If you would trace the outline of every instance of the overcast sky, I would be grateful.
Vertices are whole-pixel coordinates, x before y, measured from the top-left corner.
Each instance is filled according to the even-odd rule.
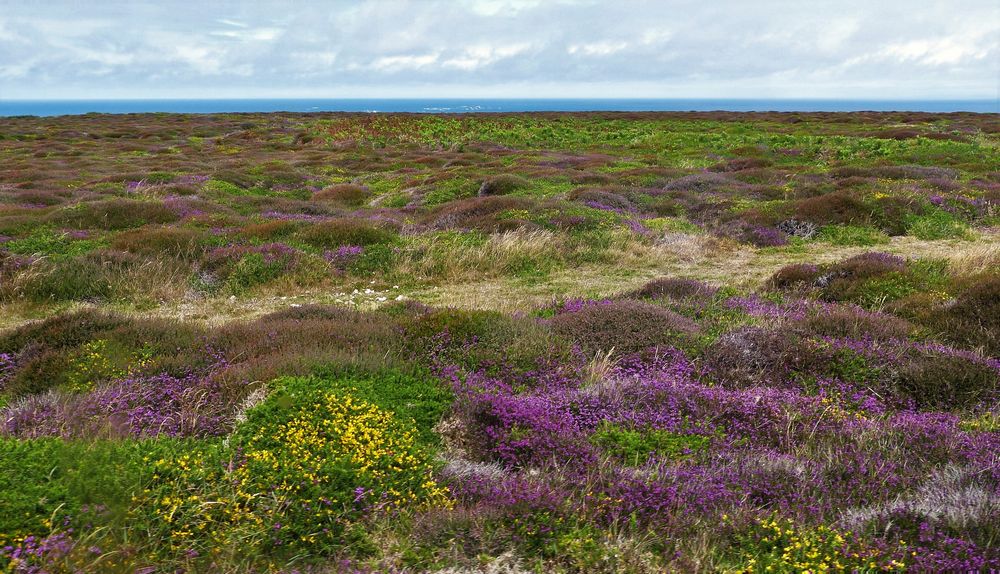
[[[757,1],[753,0],[354,0],[315,2],[194,2],[30,1],[0,0],[0,99],[215,97],[808,97],[857,98],[995,98],[1000,96],[1000,0]]]

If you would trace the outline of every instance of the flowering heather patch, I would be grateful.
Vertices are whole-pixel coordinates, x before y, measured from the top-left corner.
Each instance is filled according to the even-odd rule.
[[[65,394],[58,392],[22,399],[3,410],[4,421],[0,433],[24,438],[44,436],[60,436],[66,438],[81,438],[102,436],[119,437],[184,436],[211,436],[226,433],[233,409],[220,395],[218,384],[195,376],[180,377],[157,375],[150,377],[131,377],[105,385],[89,392]]]
[[[337,270],[340,272],[346,271],[348,267],[360,257],[364,250],[363,246],[349,245],[345,245],[333,250],[324,251],[323,257]]]
[[[999,135],[990,114],[706,114],[235,114],[6,118],[0,134],[0,384],[0,572],[521,572],[650,574],[654,572],[1000,572],[1000,282],[996,275]]]

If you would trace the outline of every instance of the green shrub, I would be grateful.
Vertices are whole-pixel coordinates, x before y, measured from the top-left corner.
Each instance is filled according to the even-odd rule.
[[[398,252],[393,246],[385,244],[372,244],[365,247],[361,254],[348,265],[348,271],[355,275],[369,275],[378,273],[385,274],[389,273],[395,265],[398,259]]]
[[[232,293],[243,293],[257,286],[265,284],[279,277],[285,271],[285,265],[281,260],[268,261],[263,253],[248,253],[239,259],[229,272],[225,284]]]
[[[37,265],[37,270],[27,274],[18,289],[21,296],[34,301],[61,301],[106,298],[113,294],[111,280],[123,272],[140,264],[140,260],[128,253],[108,251],[96,251],[83,256],[55,261],[45,261]]]
[[[653,455],[675,460],[687,457],[707,447],[710,439],[704,436],[679,434],[657,429],[632,429],[604,423],[590,437],[591,442],[606,452],[630,465],[635,466],[643,464]]]
[[[233,472],[233,477],[247,493],[271,492],[274,496],[261,498],[251,504],[252,512],[268,521],[272,534],[266,545],[286,553],[304,551],[315,554],[340,548],[351,539],[343,535],[349,521],[361,519],[370,506],[377,504],[391,508],[448,505],[447,492],[432,479],[433,465],[429,452],[418,444],[413,427],[387,411],[341,390],[331,389],[327,381],[316,378],[292,378],[275,381],[273,394],[262,404],[248,412],[246,422],[238,428],[232,439],[232,446],[245,454],[246,464]],[[198,506],[192,505],[189,512],[198,512]]]
[[[308,227],[299,233],[299,238],[307,244],[318,249],[333,249],[341,246],[350,245],[366,246],[393,243],[397,238],[397,234],[393,231],[367,222],[350,219],[340,219],[315,224]]]
[[[813,528],[803,528],[787,519],[758,519],[749,529],[737,533],[730,550],[736,564],[722,570],[743,574],[773,572],[865,572],[902,570],[905,565],[892,559],[890,554],[875,548],[868,548],[851,532],[841,532],[823,525]]]
[[[9,253],[28,255],[53,256],[75,256],[87,253],[100,247],[105,243],[101,238],[72,240],[67,233],[57,231],[49,227],[41,227],[35,229],[27,236],[6,242],[3,246]]]
[[[432,431],[452,403],[452,392],[427,372],[420,370],[410,372],[398,370],[368,371],[346,368],[336,365],[329,365],[317,369],[312,379],[316,387],[348,393],[357,398],[371,403],[385,410],[392,411],[397,419],[415,428],[420,445],[437,446],[440,438]]]
[[[127,231],[117,236],[112,242],[112,246],[123,251],[152,256],[167,256],[185,259],[196,259],[204,248],[200,244],[202,236],[199,232],[189,229],[182,229],[165,227],[163,228],[144,229]]]
[[[841,246],[870,246],[888,243],[890,238],[882,231],[869,227],[865,227],[846,225],[832,225],[821,227],[817,235],[817,240]]]
[[[145,458],[156,455],[159,450],[174,448],[173,441],[81,442],[50,438],[23,440],[0,437],[0,498],[3,502],[3,510],[0,514],[0,546],[13,542],[14,538],[27,535],[45,535],[68,519],[77,527],[92,521],[105,524],[123,519],[132,496],[140,492],[144,476]],[[83,509],[87,506],[102,505],[104,509],[93,508],[88,512]]]
[[[126,199],[110,199],[92,202],[76,204],[50,214],[47,220],[58,227],[70,227],[80,229],[95,229],[116,230],[134,228],[149,224],[164,224],[176,221],[180,218],[176,213],[161,202],[155,201],[142,201]]]
[[[914,215],[909,216],[905,219],[908,234],[924,240],[957,239],[971,239],[971,233],[967,225],[951,213],[940,209],[936,209],[925,215],[918,216]]]
[[[209,192],[213,192],[226,195],[244,195],[248,193],[246,189],[228,181],[217,179],[211,179],[204,184],[203,189]]]
[[[368,189],[363,185],[349,184],[339,184],[327,187],[313,194],[312,199],[318,201],[329,201],[355,207],[362,206],[371,195]]]

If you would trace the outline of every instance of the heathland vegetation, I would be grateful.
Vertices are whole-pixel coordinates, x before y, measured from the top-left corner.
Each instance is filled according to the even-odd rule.
[[[838,113],[472,114],[468,115],[302,114],[140,115],[4,118],[0,138],[0,569],[12,572],[476,572],[656,572],[987,571],[1000,568],[1000,119],[992,114]]]

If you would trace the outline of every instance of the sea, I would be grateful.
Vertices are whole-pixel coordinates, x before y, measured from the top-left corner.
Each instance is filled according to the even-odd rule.
[[[128,99],[106,100],[0,100],[0,116],[53,116],[86,114],[175,113],[200,113],[288,112],[443,113],[560,112],[603,111],[634,112],[646,111],[825,112],[878,111],[1000,113],[1000,98],[980,100],[878,100],[826,99]]]

